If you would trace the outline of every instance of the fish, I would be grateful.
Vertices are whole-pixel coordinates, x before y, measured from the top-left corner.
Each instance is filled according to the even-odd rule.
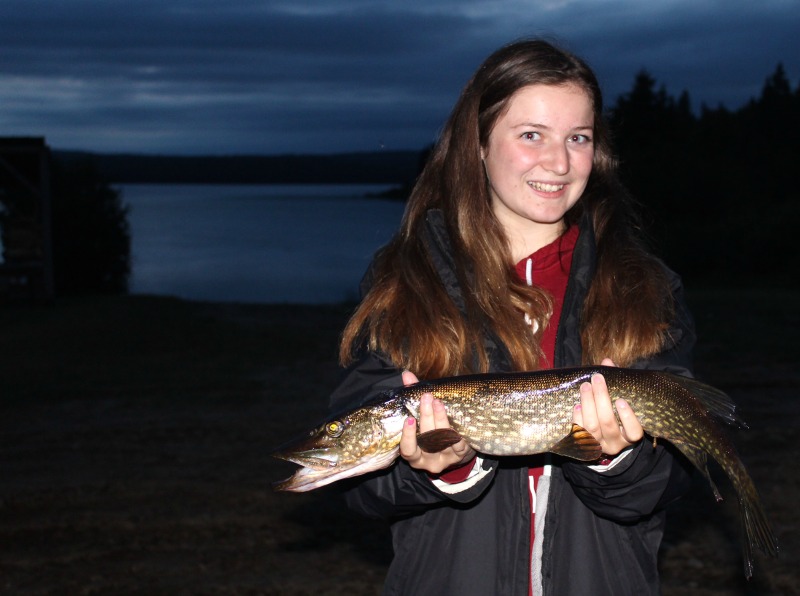
[[[451,427],[418,434],[418,445],[426,452],[438,452],[464,438],[475,451],[491,456],[523,456],[548,452],[588,463],[602,458],[600,443],[587,431],[572,421],[574,407],[580,400],[580,385],[596,374],[603,374],[613,404],[623,397],[636,414],[647,436],[654,442],[664,439],[676,447],[706,478],[717,501],[723,499],[708,470],[708,456],[712,457],[726,473],[738,496],[740,514],[746,537],[742,544],[746,577],[753,576],[753,548],[773,557],[778,555],[778,544],[751,477],[719,421],[742,428],[748,428],[735,411],[735,405],[725,392],[691,378],[660,371],[600,366],[587,366],[526,372],[473,374],[423,381],[384,392],[357,407],[333,415],[304,435],[277,448],[271,455],[302,466],[291,477],[274,485],[275,491],[304,492],[391,466],[399,456],[399,444],[403,426],[409,416],[419,419],[420,397],[428,391],[445,406]]]

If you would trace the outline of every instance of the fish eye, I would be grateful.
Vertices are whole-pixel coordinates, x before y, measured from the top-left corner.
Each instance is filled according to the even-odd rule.
[[[325,431],[329,437],[333,438],[337,438],[341,436],[346,426],[339,421],[331,421],[325,425]]]

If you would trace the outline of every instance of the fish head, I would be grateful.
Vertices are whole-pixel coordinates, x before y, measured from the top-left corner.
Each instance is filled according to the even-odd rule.
[[[403,404],[397,399],[366,405],[330,418],[307,433],[279,447],[272,456],[295,463],[301,466],[291,477],[274,485],[275,490],[295,492],[306,492],[340,480],[388,467],[397,458],[403,425],[408,414]]]

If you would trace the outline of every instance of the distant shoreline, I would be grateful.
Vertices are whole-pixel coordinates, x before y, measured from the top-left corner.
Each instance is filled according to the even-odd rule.
[[[418,174],[425,151],[395,151],[315,155],[166,156],[127,154],[108,154],[74,151],[52,150],[55,161],[67,167],[92,167],[102,179],[110,183],[195,184],[380,184],[406,186],[413,182]]]

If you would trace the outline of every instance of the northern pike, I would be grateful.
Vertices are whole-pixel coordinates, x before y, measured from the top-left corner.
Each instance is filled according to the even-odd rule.
[[[354,409],[332,416],[305,436],[279,447],[273,456],[302,465],[292,477],[275,485],[276,490],[302,492],[390,466],[399,456],[399,443],[404,422],[411,415],[418,420],[420,397],[428,391],[444,403],[452,429],[439,429],[418,435],[418,444],[424,451],[437,452],[463,438],[478,452],[492,456],[532,455],[547,452],[589,462],[601,458],[601,446],[590,433],[572,422],[574,404],[580,403],[580,385],[596,373],[603,374],[613,403],[623,397],[632,407],[648,437],[669,441],[703,473],[718,501],[722,498],[707,469],[707,457],[712,456],[727,474],[738,495],[741,516],[747,539],[744,544],[745,575],[752,576],[752,547],[775,557],[778,547],[751,477],[715,417],[733,425],[746,426],[735,413],[735,405],[725,393],[696,380],[663,372],[596,366],[520,373],[467,375],[426,381],[388,391]]]

